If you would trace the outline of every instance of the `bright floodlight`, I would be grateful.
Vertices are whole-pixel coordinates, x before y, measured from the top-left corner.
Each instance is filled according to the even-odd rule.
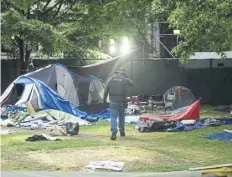
[[[175,30],[173,31],[175,35],[179,35],[180,34],[180,30]]]
[[[129,41],[127,37],[124,37],[122,42],[121,51],[122,54],[126,54],[129,53],[130,49],[130,46]]]
[[[109,52],[112,54],[114,54],[116,51],[116,47],[113,45],[112,44],[109,48]]]

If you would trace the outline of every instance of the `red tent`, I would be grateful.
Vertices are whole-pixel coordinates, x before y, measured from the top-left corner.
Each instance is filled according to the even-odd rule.
[[[175,115],[167,116],[153,115],[155,116],[149,115],[143,115],[139,118],[144,120],[153,119],[161,119],[173,121],[186,120],[195,120],[199,118],[200,116],[200,99],[196,101],[183,111]]]

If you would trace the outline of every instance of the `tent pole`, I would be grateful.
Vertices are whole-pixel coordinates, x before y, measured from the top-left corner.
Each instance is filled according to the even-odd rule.
[[[130,73],[132,81],[133,79],[133,60],[131,60],[130,63],[131,67],[130,72],[131,70],[131,75]]]
[[[209,74],[210,80],[209,78],[210,85],[209,83],[210,87],[210,90],[209,88],[210,94],[209,93],[210,96],[210,104],[215,104],[213,102],[212,95],[213,97],[212,90],[213,89],[212,86],[213,85],[212,82],[213,81],[212,74],[212,57],[210,60],[210,65]]]
[[[157,36],[154,36],[159,42],[166,50],[175,60],[176,58],[175,57],[171,52],[160,40],[160,39],[157,38]]]

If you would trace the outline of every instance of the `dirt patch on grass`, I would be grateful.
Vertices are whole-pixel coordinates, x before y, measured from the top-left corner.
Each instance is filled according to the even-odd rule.
[[[98,147],[96,148],[90,148],[86,149],[82,148],[74,149],[68,149],[58,150],[47,152],[29,152],[27,153],[28,157],[38,161],[41,162],[48,164],[46,165],[51,165],[58,166],[62,168],[72,168],[74,167],[78,169],[85,167],[90,161],[107,160],[122,161],[127,162],[139,160],[144,157],[149,156],[149,153],[145,151],[137,149],[122,147]]]
[[[174,163],[180,163],[178,164],[186,163],[186,160],[183,160],[165,156],[162,154],[157,153],[148,151],[140,148],[126,147],[98,147],[94,148],[88,148],[66,149],[43,152],[30,152],[26,153],[28,157],[34,161],[37,161],[46,165],[47,165],[59,168],[81,170],[85,170],[85,166],[91,161],[110,160],[117,161],[121,161],[125,162],[125,166],[124,171],[130,171],[140,164],[149,164],[156,165]]]
[[[0,162],[1,166],[7,163],[9,162],[6,160],[4,160],[0,159]]]

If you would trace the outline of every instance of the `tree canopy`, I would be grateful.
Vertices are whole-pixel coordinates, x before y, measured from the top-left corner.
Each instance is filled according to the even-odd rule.
[[[187,61],[190,55],[196,52],[217,52],[223,54],[223,52],[232,50],[232,5],[231,0],[220,0],[222,1],[214,0],[153,0],[152,8],[154,17],[158,20],[169,20],[171,28],[180,30],[180,35],[184,39],[180,41],[178,46],[174,50],[177,56],[181,57],[182,61]]]
[[[22,67],[25,71],[32,50],[39,50],[42,54],[52,55],[60,53],[70,53],[85,58],[90,55],[94,56],[97,52],[102,52],[98,44],[100,39],[107,43],[110,38],[119,38],[125,35],[132,37],[136,43],[145,43],[148,30],[148,24],[154,20],[157,21],[168,20],[171,28],[181,30],[179,35],[184,40],[180,40],[178,46],[172,51],[185,62],[190,55],[196,52],[206,51],[222,53],[232,49],[232,4],[230,0],[198,0],[129,0],[33,0],[2,0],[1,8],[2,14],[2,23],[1,38],[2,46],[10,52],[18,50]]]
[[[2,46],[10,51],[18,49],[21,63],[24,70],[26,71],[31,52],[39,46],[39,49],[43,54],[52,55],[62,52],[70,53],[76,53],[82,57],[93,51],[100,51],[98,44],[99,39],[104,39],[104,42],[111,38],[120,37],[124,35],[135,36],[138,41],[145,41],[146,29],[147,23],[143,15],[148,11],[152,0],[104,0],[25,0],[2,0],[2,4],[1,8],[2,12],[2,29],[1,33],[2,39]]]

